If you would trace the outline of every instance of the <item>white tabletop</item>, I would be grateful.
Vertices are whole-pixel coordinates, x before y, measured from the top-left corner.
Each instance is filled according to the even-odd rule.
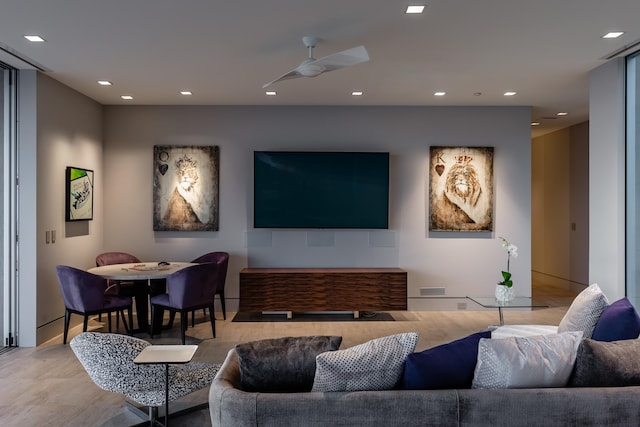
[[[145,262],[143,263],[135,263],[117,264],[94,267],[87,271],[91,273],[107,279],[120,280],[144,280],[165,278],[175,272],[186,267],[196,265],[195,263],[177,262],[169,262],[169,265],[158,265],[158,262]]]
[[[198,348],[198,345],[149,345],[142,350],[134,360],[134,363],[139,364],[181,363],[186,363],[190,362]]]

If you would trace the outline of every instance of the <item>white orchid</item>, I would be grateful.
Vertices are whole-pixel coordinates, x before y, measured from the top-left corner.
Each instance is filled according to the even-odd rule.
[[[507,271],[502,271],[503,281],[498,283],[505,286],[510,287],[514,284],[511,279],[510,266],[510,258],[512,257],[517,258],[518,254],[517,250],[518,250],[517,246],[512,244],[507,240],[503,237],[498,237],[502,242],[502,247],[506,250],[508,255],[507,264]]]

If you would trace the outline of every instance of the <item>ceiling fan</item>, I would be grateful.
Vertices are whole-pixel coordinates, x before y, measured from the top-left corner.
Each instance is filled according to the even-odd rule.
[[[271,81],[261,86],[265,88],[274,83],[287,79],[303,77],[315,77],[325,72],[331,71],[368,61],[369,57],[367,52],[364,46],[360,46],[349,49],[318,59],[313,58],[313,50],[320,38],[313,36],[305,36],[302,40],[304,45],[308,48],[309,56],[299,65],[294,69]]]

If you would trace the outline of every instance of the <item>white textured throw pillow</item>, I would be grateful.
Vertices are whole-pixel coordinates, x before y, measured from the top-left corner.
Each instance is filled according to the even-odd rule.
[[[558,333],[558,326],[546,325],[504,325],[498,327],[491,331],[491,339],[498,339],[512,337],[521,337],[554,334]]]
[[[419,337],[417,333],[411,332],[383,337],[346,349],[322,353],[316,356],[316,371],[312,391],[322,392],[376,390],[385,390],[392,389],[400,380],[403,373],[406,357],[414,351]]]
[[[567,384],[575,362],[578,348],[582,338],[582,332],[576,331],[557,334],[529,337],[515,337],[499,339],[481,339],[479,343],[477,363],[471,388],[492,389],[515,388],[561,387]]]
[[[583,338],[591,338],[596,324],[602,313],[609,304],[608,300],[599,287],[595,282],[589,286],[577,295],[565,315],[562,319],[558,326],[558,333],[573,331],[583,331]]]

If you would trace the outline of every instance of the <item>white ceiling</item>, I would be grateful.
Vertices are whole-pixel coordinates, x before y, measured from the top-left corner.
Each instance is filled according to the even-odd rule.
[[[53,78],[106,105],[297,105],[401,106],[532,105],[532,119],[543,123],[531,133],[535,136],[588,120],[588,71],[604,63],[606,56],[640,40],[640,0],[402,0],[241,0],[2,0],[0,10],[0,60],[15,61],[6,51],[11,51],[35,63]],[[322,39],[314,54],[318,58],[362,44],[367,48],[371,61],[315,77],[286,80],[270,87],[278,92],[276,97],[267,97],[261,85],[296,67],[308,54],[301,40],[304,35],[316,35]],[[404,10],[408,4],[427,4],[424,15],[404,15]],[[32,44],[22,37],[26,34],[40,34],[47,42]],[[626,31],[619,39],[601,39],[608,31]],[[113,87],[98,86],[98,79],[112,80]],[[124,93],[134,96],[133,102],[119,99]],[[181,96],[179,90],[192,90],[193,96]],[[353,90],[365,91],[361,97],[350,96]],[[434,91],[446,91],[445,97],[433,97]],[[504,97],[504,91],[518,91],[516,96]],[[568,112],[567,117],[555,118],[558,111]]]

